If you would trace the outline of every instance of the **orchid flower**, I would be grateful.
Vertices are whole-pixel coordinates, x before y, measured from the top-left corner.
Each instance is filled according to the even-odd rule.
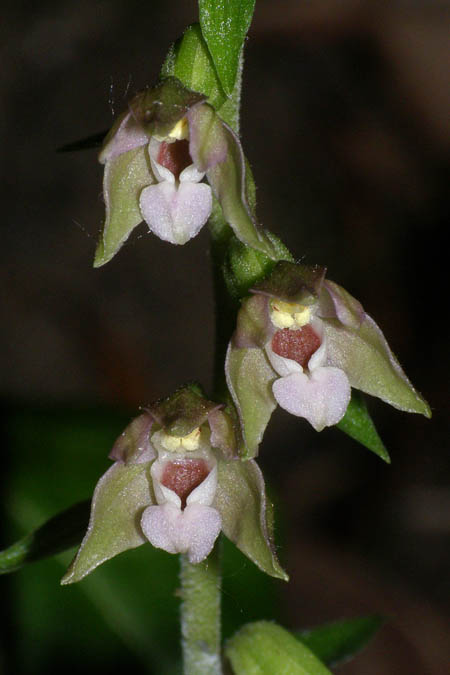
[[[239,414],[249,456],[255,455],[265,427],[276,404],[292,414],[306,418],[317,431],[337,423],[343,418],[350,400],[352,387],[379,398],[400,410],[430,415],[430,408],[409,381],[389,347],[380,329],[370,316],[366,314],[359,302],[334,282],[325,279],[325,269],[318,267],[309,267],[284,261],[277,263],[269,277],[255,287],[251,296],[243,302],[238,317],[237,329],[229,347],[226,364],[228,385]]]
[[[99,160],[105,165],[103,191],[106,208],[106,218],[96,254],[95,266],[101,266],[112,258],[138,224],[144,220],[153,234],[173,244],[184,244],[197,235],[212,213],[213,195],[218,199],[225,218],[240,240],[271,257],[275,257],[274,249],[269,239],[258,227],[247,200],[245,160],[239,140],[231,128],[222,121],[204,95],[188,90],[175,77],[168,77],[154,88],[138,93],[130,103],[128,110],[120,116],[104,141]]]
[[[273,576],[285,579],[286,575],[278,563],[273,547],[271,527],[262,474],[254,461],[244,463],[235,457],[236,451],[233,428],[229,417],[222,407],[205,399],[190,388],[183,388],[165,401],[153,405],[130,424],[114,445],[110,455],[115,464],[100,478],[94,493],[88,530],[76,556],[62,582],[66,584],[80,580],[102,563],[121,552],[147,542],[169,553],[185,553],[190,563],[199,563],[209,555],[221,531],[264,571]]]

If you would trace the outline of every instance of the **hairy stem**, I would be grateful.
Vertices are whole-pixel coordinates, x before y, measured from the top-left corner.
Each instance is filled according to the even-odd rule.
[[[181,620],[183,663],[183,675],[221,675],[222,669],[220,652],[221,642],[220,607],[221,599],[220,576],[220,544],[217,544],[207,560],[197,564],[190,564],[185,556],[180,556],[181,562],[181,569],[180,574],[182,603],[181,608]]]

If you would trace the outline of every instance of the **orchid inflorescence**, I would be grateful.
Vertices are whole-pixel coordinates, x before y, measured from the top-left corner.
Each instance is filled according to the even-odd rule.
[[[380,329],[355,298],[325,276],[325,268],[297,263],[276,237],[258,225],[249,192],[251,181],[239,138],[202,92],[192,91],[174,76],[167,76],[154,87],[137,94],[106,137],[99,157],[104,166],[106,217],[95,258],[96,267],[107,263],[119,250],[135,227],[144,220],[151,232],[168,243],[183,245],[195,236],[218,209],[229,232],[223,262],[224,284],[234,292],[238,312],[222,371],[229,393],[216,403],[208,400],[198,385],[189,385],[144,410],[119,437],[109,457],[115,462],[99,481],[94,493],[88,531],[62,583],[77,582],[110,557],[147,542],[170,553],[185,553],[191,563],[201,563],[210,553],[221,531],[265,573],[283,579],[287,578],[275,555],[271,520],[262,474],[255,461],[268,421],[277,405],[295,416],[305,418],[316,431],[353,419],[355,389],[377,397],[400,410],[430,415],[428,404],[414,389],[390,349]],[[240,270],[247,280],[241,284]]]

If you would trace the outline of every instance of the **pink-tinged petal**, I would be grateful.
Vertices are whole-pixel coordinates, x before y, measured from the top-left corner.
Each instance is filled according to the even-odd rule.
[[[357,331],[365,317],[365,313],[361,304],[343,288],[337,284],[329,280],[324,280],[324,287],[319,300],[319,315],[324,318],[338,318],[341,323]]]
[[[126,428],[116,441],[109,455],[109,458],[116,461],[133,464],[139,464],[148,462],[155,458],[156,453],[149,439],[153,420],[152,416],[148,413],[144,413],[132,421]]]
[[[235,334],[233,336],[233,345],[238,348],[251,348],[255,347],[264,348],[268,338],[276,331],[270,319],[269,302],[267,297],[261,294],[256,294],[243,301],[242,305],[237,317],[237,325]]]
[[[170,502],[159,506],[151,506],[144,511],[141,521],[142,531],[153,546],[160,548],[170,553],[187,553],[190,562],[197,563],[205,559],[212,549],[221,529],[221,517],[217,510],[213,508],[196,504],[190,505],[182,511]]]
[[[104,163],[109,160],[119,155],[148,143],[149,139],[142,127],[138,124],[130,112],[126,111],[118,119],[104,140],[102,149],[99,156],[100,163]]]
[[[210,215],[212,206],[212,197],[210,188],[206,184],[188,183],[180,183],[179,187],[167,182],[163,182],[146,188],[141,192],[140,203],[141,213],[148,225],[150,230],[160,238],[174,244],[184,244],[198,234]]]
[[[218,407],[208,415],[208,421],[210,428],[210,443],[212,448],[220,449],[225,457],[230,458],[234,456],[236,452],[236,438],[232,420],[229,414]]]
[[[205,171],[209,183],[221,206],[225,219],[234,231],[239,240],[275,260],[279,259],[279,254],[274,245],[257,223],[247,195],[246,173],[247,169],[244,155],[239,140],[230,127],[223,122],[212,107],[207,104],[192,106],[187,115],[190,132],[190,154],[198,171]]]
[[[211,106],[202,104],[191,107],[187,115],[188,122],[189,124],[190,152],[195,164],[199,170],[204,172],[220,163],[225,161],[228,150],[228,144],[226,135],[223,129],[222,122]]]
[[[400,410],[422,414],[431,418],[431,412],[429,406],[423,398],[413,387],[390,348],[381,330],[367,313],[358,330],[354,330],[343,325],[336,325],[336,322],[324,320],[324,329],[327,340],[327,363],[345,371],[352,387],[379,398]]]
[[[295,373],[275,381],[273,385],[273,393],[279,405],[288,412],[297,416],[306,418],[317,431],[321,431],[324,427],[337,424],[344,415],[350,400],[351,392],[350,385],[344,372],[338,368],[330,367],[319,367],[309,376],[304,373]]]

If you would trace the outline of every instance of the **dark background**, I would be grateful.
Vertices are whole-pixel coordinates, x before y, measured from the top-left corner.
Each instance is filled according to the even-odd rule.
[[[315,434],[305,422],[277,410],[259,458],[277,505],[279,554],[293,581],[269,584],[228,547],[225,631],[244,621],[273,616],[292,629],[348,616],[379,611],[389,621],[364,654],[336,671],[346,675],[443,675],[449,662],[450,508],[448,433],[448,298],[446,237],[448,154],[450,141],[449,4],[434,2],[374,2],[359,0],[304,2],[259,0],[247,47],[242,112],[242,139],[258,185],[258,216],[304,262],[326,264],[329,277],[347,288],[380,324],[407,373],[434,409],[432,421],[400,413],[372,400],[370,410],[394,461],[390,467],[335,429]],[[70,503],[87,498],[106,463],[110,444],[139,406],[168,393],[193,377],[211,386],[214,323],[207,231],[182,248],[171,246],[139,230],[111,263],[96,271],[91,264],[103,214],[101,171],[94,151],[57,155],[56,147],[107,128],[135,91],[155,81],[168,46],[197,15],[196,3],[184,0],[7,3],[3,15],[0,113],[3,131],[0,374],[4,429],[2,546]],[[176,621],[176,559],[144,547],[105,566],[77,589],[58,589],[62,561],[45,561],[0,581],[7,624],[0,662],[7,675],[70,672],[113,672],[150,663],[151,673],[172,673],[163,652],[176,649],[176,636],[167,632]]]

